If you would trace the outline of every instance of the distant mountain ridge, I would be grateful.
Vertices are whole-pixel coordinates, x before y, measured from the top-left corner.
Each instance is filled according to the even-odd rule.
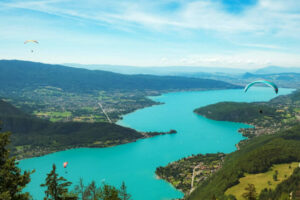
[[[62,65],[64,65],[72,67],[89,69],[94,70],[102,70],[120,73],[125,74],[142,74],[163,75],[181,75],[181,73],[197,73],[201,72],[206,73],[230,73],[241,74],[247,72],[247,70],[241,69],[232,68],[210,67],[200,67],[178,66],[170,66],[164,67],[166,66],[156,67],[143,67],[115,65],[89,65],[70,63],[66,63]]]
[[[213,74],[226,74],[237,75],[246,73],[267,74],[290,73],[300,73],[300,67],[291,67],[269,66],[261,68],[256,70],[237,68],[233,68],[211,67],[199,67],[179,66],[157,67],[141,67],[121,65],[116,65],[94,64],[86,64],[66,63],[62,65],[64,65],[72,67],[89,69],[92,70],[101,70],[114,72],[124,74],[141,74],[164,75],[185,75],[189,76],[189,75],[197,73],[202,74],[200,73]]]
[[[300,73],[300,67],[287,67],[271,66],[267,66],[269,67],[262,68],[255,71],[256,74],[270,74],[287,73]]]
[[[141,75],[127,75],[104,71],[75,68],[58,65],[53,65],[26,61],[10,60],[0,60],[0,89],[6,91],[21,90],[25,88],[36,88],[42,86],[50,86],[60,88],[65,91],[78,92],[90,92],[102,90],[167,90],[200,89],[215,89],[238,88],[240,87],[226,82],[206,79],[193,78],[169,76]]]

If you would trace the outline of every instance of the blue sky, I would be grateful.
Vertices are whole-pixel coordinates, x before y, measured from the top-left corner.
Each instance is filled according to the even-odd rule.
[[[0,59],[17,59],[37,61],[48,63],[114,64],[119,65],[148,66],[204,66],[246,68],[257,68],[270,65],[289,66],[300,66],[300,0],[294,0],[139,0],[25,0],[0,0]],[[37,39],[41,44],[23,44],[26,39]],[[33,49],[34,53],[29,52]]]

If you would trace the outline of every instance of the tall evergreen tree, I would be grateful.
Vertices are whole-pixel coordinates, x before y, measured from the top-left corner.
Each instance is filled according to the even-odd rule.
[[[92,181],[90,185],[88,187],[88,191],[90,192],[88,192],[90,196],[91,200],[98,200],[98,194],[99,196],[98,192],[99,193],[97,188],[96,185],[95,181]]]
[[[248,187],[245,188],[246,192],[242,195],[246,200],[256,200],[257,196],[256,189],[254,185],[255,184],[248,184]]]
[[[122,200],[119,197],[119,191],[113,186],[107,185],[105,184],[101,189],[100,193],[99,194],[100,199],[103,200]]]
[[[17,163],[15,157],[9,157],[9,150],[7,149],[7,145],[11,142],[9,141],[10,133],[5,132],[7,133],[0,133],[0,199],[11,200],[28,200],[30,196],[29,193],[23,192],[22,191],[25,186],[30,182],[30,176],[31,172],[26,171],[22,173],[21,171],[22,170],[17,167]]]
[[[127,193],[127,188],[124,181],[123,180],[119,193],[119,197],[120,195],[121,200],[131,200],[131,195]]]
[[[75,191],[78,195],[79,196],[81,197],[81,200],[86,200],[90,199],[91,194],[90,191],[89,187],[87,187],[84,185],[83,178],[80,178],[79,185],[76,185],[75,187]]]
[[[68,191],[68,186],[72,185],[71,184],[71,182],[68,182],[65,178],[61,177],[60,178],[56,172],[56,168],[55,164],[53,164],[53,168],[51,172],[48,175],[47,173],[46,182],[43,184],[41,184],[42,187],[46,187],[47,188],[45,192],[46,196],[44,199],[45,200],[61,200],[70,199],[70,197],[66,198]]]

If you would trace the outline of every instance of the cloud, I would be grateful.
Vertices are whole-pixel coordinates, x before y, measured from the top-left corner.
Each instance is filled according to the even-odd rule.
[[[52,62],[69,62],[75,58],[79,62],[103,63],[114,64],[143,65],[223,66],[232,67],[251,67],[264,66],[270,64],[292,66],[300,65],[299,53],[300,35],[300,0],[259,0],[256,4],[248,6],[240,12],[230,12],[220,1],[212,0],[130,0],[118,1],[96,0],[10,0],[0,2],[0,17],[7,20],[1,20],[0,39],[12,41],[16,38],[39,37],[48,45],[47,50],[52,45],[53,53],[52,57],[45,53],[40,59],[48,58]],[[102,56],[100,60],[96,52],[101,52]],[[10,47],[11,43],[6,43],[6,48]],[[75,43],[77,48],[72,48]],[[61,47],[56,50],[57,46]]]
[[[237,45],[248,47],[258,48],[263,49],[271,49],[278,50],[283,49],[285,48],[275,45],[266,44],[250,43],[234,43]]]
[[[50,14],[85,20],[89,20],[95,23],[129,27],[143,26],[149,29],[167,29],[171,28],[178,29],[206,30],[215,31],[223,33],[230,33],[253,32],[260,34],[271,33],[299,36],[300,26],[300,6],[299,0],[260,0],[255,6],[249,6],[244,12],[237,14],[228,12],[219,1],[208,0],[188,1],[175,0],[179,6],[172,12],[162,12],[161,7],[171,2],[167,0],[157,1],[133,1],[129,0],[120,2],[114,1],[76,0],[76,2],[67,0],[57,0],[39,1],[35,1],[14,1],[7,3],[1,3],[2,6],[27,9],[43,12]]]

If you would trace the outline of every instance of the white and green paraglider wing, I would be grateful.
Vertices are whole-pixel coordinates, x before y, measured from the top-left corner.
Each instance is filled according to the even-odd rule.
[[[278,93],[278,88],[276,84],[270,81],[264,80],[258,80],[253,82],[252,82],[247,85],[244,90],[246,93],[247,91],[250,87],[251,87],[256,84],[265,84],[273,88],[276,94]]]

